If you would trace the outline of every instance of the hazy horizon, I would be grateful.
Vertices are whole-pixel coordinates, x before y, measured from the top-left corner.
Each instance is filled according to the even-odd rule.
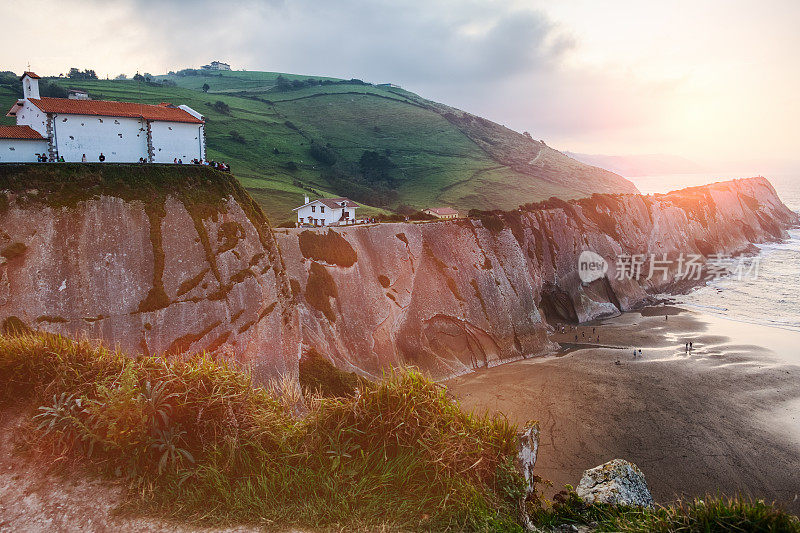
[[[685,1],[656,6],[622,0],[599,6],[587,0],[564,3],[483,0],[392,3],[385,1],[344,0],[337,2],[242,0],[226,3],[209,0],[125,0],[116,2],[31,0],[21,9],[11,3],[0,7],[8,24],[0,39],[7,58],[1,68],[20,72],[28,66],[43,76],[68,72],[70,67],[93,68],[101,77],[139,72],[164,73],[221,59],[237,70],[261,70],[396,83],[427,98],[458,107],[542,139],[559,150],[591,154],[619,155],[670,154],[685,157],[707,167],[757,172],[800,170],[796,147],[798,141],[800,72],[798,65],[800,4],[787,0],[764,2],[715,0],[698,5]]]

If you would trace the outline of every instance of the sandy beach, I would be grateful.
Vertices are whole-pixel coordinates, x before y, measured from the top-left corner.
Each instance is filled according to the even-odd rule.
[[[552,335],[564,348],[559,354],[520,361],[480,371],[444,383],[468,410],[504,412],[516,424],[538,419],[541,427],[540,455],[536,468],[539,474],[555,484],[549,494],[567,484],[577,485],[583,470],[615,458],[629,459],[641,467],[656,500],[663,504],[681,496],[743,493],[779,503],[792,512],[800,512],[800,332],[744,323],[672,307],[656,307],[576,327]],[[686,351],[685,342],[693,342],[691,353]],[[633,357],[633,350],[642,350],[642,356]]]

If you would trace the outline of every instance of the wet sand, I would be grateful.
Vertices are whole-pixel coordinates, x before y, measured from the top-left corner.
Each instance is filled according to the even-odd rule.
[[[539,475],[554,482],[554,491],[566,484],[576,485],[583,471],[614,458],[626,458],[642,468],[655,499],[663,504],[682,496],[742,493],[780,503],[793,513],[800,513],[800,332],[747,324],[673,308],[658,308],[585,325],[552,337],[566,347],[561,355],[524,360],[484,370],[444,382],[468,410],[504,412],[516,424],[538,419],[541,429],[540,455],[536,465]],[[687,353],[683,343],[693,341],[694,349]],[[642,349],[642,356],[633,358],[633,349]]]

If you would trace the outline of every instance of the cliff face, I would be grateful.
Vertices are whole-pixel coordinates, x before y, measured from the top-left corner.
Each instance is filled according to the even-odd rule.
[[[554,202],[472,220],[415,224],[388,224],[313,231],[286,230],[275,235],[259,210],[231,177],[193,166],[152,177],[144,167],[132,178],[115,176],[113,167],[78,166],[61,176],[43,175],[41,170],[0,170],[0,188],[6,191],[0,204],[0,322],[67,334],[101,338],[131,353],[176,354],[208,350],[250,365],[259,380],[283,373],[295,375],[300,351],[313,347],[342,367],[375,376],[389,365],[415,364],[438,378],[549,350],[544,318],[585,320],[631,308],[673,283],[674,269],[665,281],[619,281],[612,275],[584,286],[575,271],[580,251],[593,250],[612,264],[621,253],[734,253],[747,250],[752,244],[781,238],[796,220],[764,178],[734,181],[652,197],[603,195],[575,202]]]
[[[298,345],[289,288],[283,276],[280,254],[266,219],[232,177],[203,168],[191,167],[165,170],[131,166],[68,165],[63,167],[2,168],[0,187],[6,191],[0,210],[0,255],[0,321],[72,336],[84,335],[104,340],[128,353],[179,354],[211,349],[251,366],[258,377],[294,371],[297,357],[286,358]]]
[[[304,342],[331,356],[339,365],[377,374],[388,364],[413,363],[440,377],[455,374],[552,349],[547,340],[544,317],[557,321],[584,321],[630,309],[648,300],[649,294],[675,287],[677,261],[664,279],[660,272],[648,281],[648,264],[644,265],[641,280],[618,280],[614,270],[616,259],[624,254],[666,254],[669,260],[691,255],[734,254],[751,250],[754,243],[781,239],[798,217],[781,203],[768,180],[758,178],[720,183],[663,195],[600,195],[573,202],[553,201],[476,220],[414,224],[388,224],[314,232],[288,232],[276,234],[297,299]],[[612,267],[606,277],[588,284],[581,283],[577,270],[578,258],[585,249],[601,255]]]

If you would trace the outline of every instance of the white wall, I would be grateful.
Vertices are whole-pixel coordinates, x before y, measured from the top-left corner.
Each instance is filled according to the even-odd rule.
[[[48,142],[43,140],[0,139],[0,162],[37,162],[37,153],[47,153],[48,149]]]
[[[23,88],[23,95],[26,99],[30,98],[39,100],[40,96],[38,83],[38,79],[31,78],[30,76],[24,75],[22,80]]]
[[[312,202],[311,204],[300,208],[297,212],[298,222],[304,224],[312,224],[311,219],[317,219],[316,225],[330,225],[339,223],[343,213],[342,208],[331,209],[320,202]],[[350,223],[355,222],[355,208],[347,208]],[[345,221],[341,221],[342,225]]]
[[[22,107],[19,110],[16,115],[16,125],[27,125],[39,133],[44,137],[47,137],[46,124],[47,114],[34,105],[29,101],[25,100]]]
[[[140,157],[148,158],[146,124],[143,120],[130,118],[104,117],[85,115],[53,114],[53,124],[58,153],[69,162],[79,162],[85,153],[89,162],[97,162],[101,151],[106,157],[106,162],[138,162]],[[151,123],[151,132],[154,149],[154,163],[172,163],[175,158],[180,158],[187,164],[194,158],[205,160],[205,147],[203,141],[203,124],[197,124],[155,121]],[[28,125],[43,136],[47,137],[46,114],[38,108],[26,100],[16,115],[17,125]],[[193,114],[200,115],[192,110]]]
[[[175,158],[182,159],[183,163],[190,163],[192,159],[206,159],[202,149],[202,124],[153,121],[151,125],[151,132],[154,151],[154,163],[172,163]]]
[[[80,162],[84,153],[88,162],[98,162],[101,151],[105,156],[105,162],[138,162],[141,157],[147,158],[147,135],[145,122],[139,119],[60,114],[53,114],[53,125],[58,154],[68,162]]]

